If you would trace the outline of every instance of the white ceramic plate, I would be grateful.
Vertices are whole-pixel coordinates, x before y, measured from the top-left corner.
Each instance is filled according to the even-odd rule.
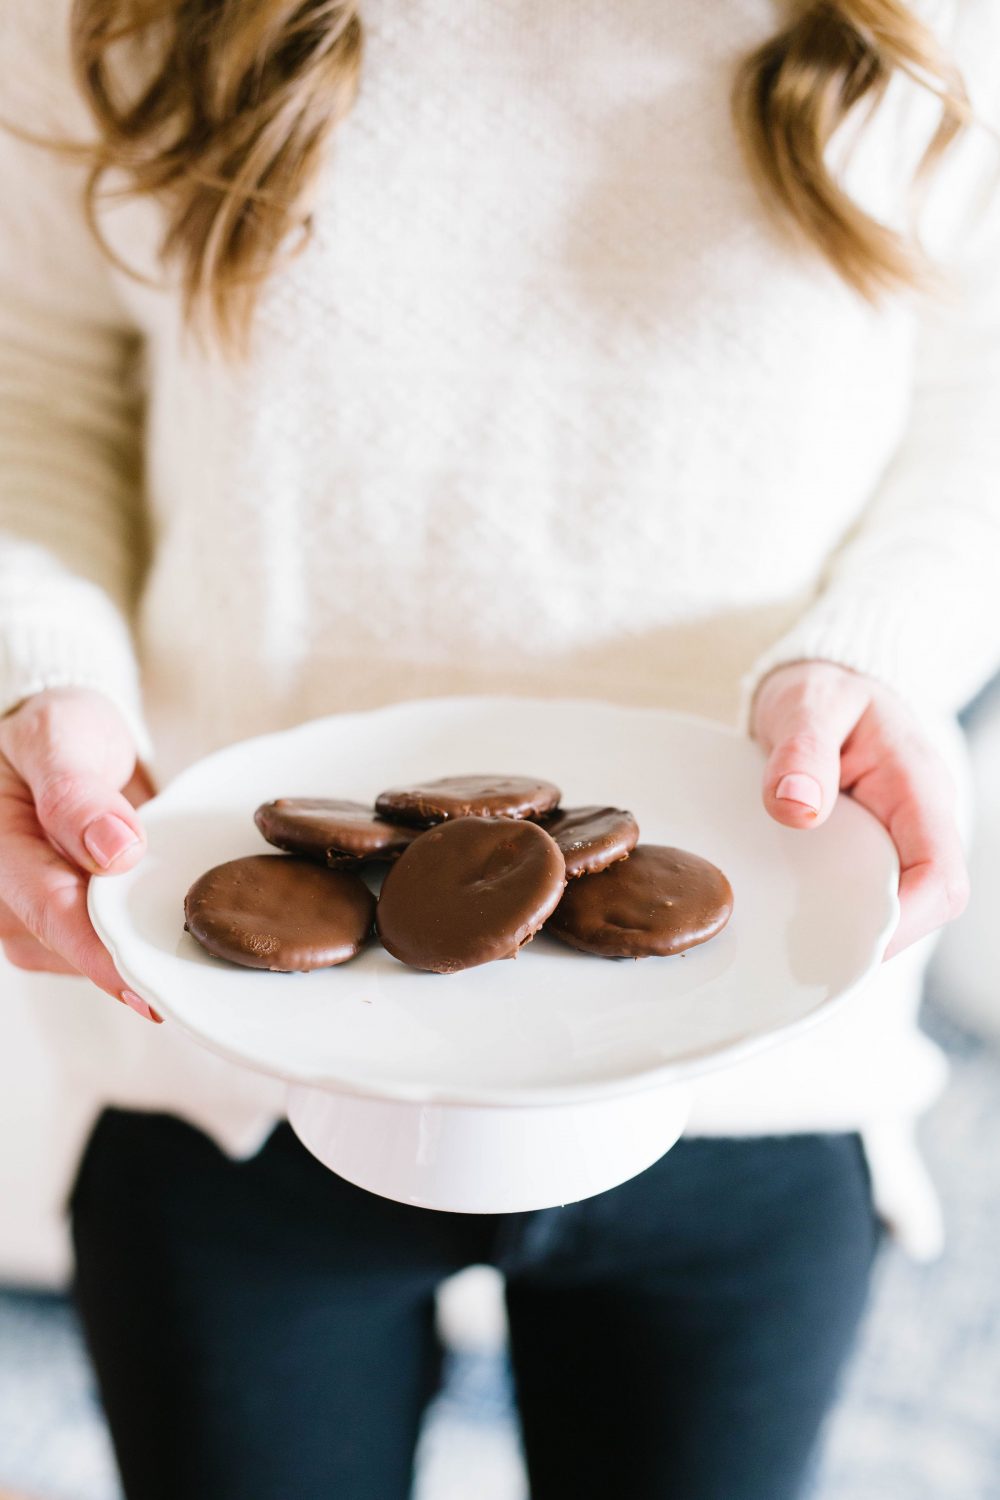
[[[618,1096],[718,1067],[819,1021],[877,966],[897,919],[897,863],[890,840],[873,818],[844,797],[825,826],[805,833],[782,829],[766,816],[760,801],[761,751],[717,725],[656,710],[627,709],[599,703],[501,698],[456,698],[407,703],[368,713],[332,717],[227,748],[188,769],[144,810],[149,854],[131,874],[91,881],[91,917],[128,983],[163,1014],[208,1047],[238,1062],[291,1081],[388,1099],[486,1105],[556,1104]],[[303,976],[249,971],[212,959],[183,931],[182,899],[192,881],[212,864],[267,849],[252,821],[258,803],[280,796],[334,796],[369,801],[385,786],[416,778],[475,771],[538,774],[562,786],[565,804],[612,803],[634,810],[645,841],[678,845],[709,858],[727,872],[734,890],[734,916],[721,936],[683,956],[634,962],[589,958],[540,935],[516,958],[445,977],[408,970],[375,944],[348,965]]]

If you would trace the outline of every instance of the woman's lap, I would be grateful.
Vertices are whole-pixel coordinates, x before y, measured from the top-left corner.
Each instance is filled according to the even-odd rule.
[[[198,1132],[170,1118],[109,1113],[103,1117],[85,1156],[72,1203],[77,1262],[76,1290],[129,1500],[355,1500],[392,1500],[404,1494],[421,1412],[433,1388],[436,1360],[433,1320],[433,1288],[449,1267],[447,1236],[425,1235],[418,1247],[407,1230],[417,1212],[341,1185],[281,1130],[252,1161],[234,1164]]]
[[[508,1279],[512,1348],[534,1500],[616,1495],[636,1500],[789,1500],[801,1493],[821,1424],[863,1310],[878,1234],[860,1142],[853,1136],[791,1136],[755,1140],[683,1141],[647,1173],[592,1201],[578,1223],[576,1250],[565,1244],[566,1265],[530,1268]]]
[[[595,1199],[540,1213],[496,1216],[438,1214],[380,1199],[327,1173],[282,1126],[252,1161],[234,1164],[200,1133],[169,1117],[108,1112],[86,1153],[72,1203],[78,1264],[77,1291],[130,1500],[404,1500],[421,1414],[434,1386],[439,1357],[433,1327],[433,1294],[439,1280],[470,1263],[493,1262],[506,1275],[515,1373],[535,1500],[614,1494],[623,1500],[787,1500],[796,1495],[861,1310],[877,1235],[861,1148],[853,1136],[795,1136],[755,1140],[683,1141],[645,1174]]]

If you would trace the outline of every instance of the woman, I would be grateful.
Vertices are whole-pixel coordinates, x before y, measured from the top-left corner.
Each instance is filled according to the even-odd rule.
[[[104,1098],[72,1195],[80,1300],[129,1500],[402,1497],[434,1368],[433,1289],[460,1265],[491,1260],[506,1273],[515,1372],[534,1496],[786,1500],[798,1494],[862,1305],[881,1213],[919,1251],[935,1234],[906,1132],[939,1083],[939,1060],[912,1022],[928,934],[963,906],[966,876],[937,731],[994,666],[999,283],[995,142],[980,117],[996,99],[997,26],[984,3],[920,10],[889,0],[802,4],[787,18],[766,1],[598,4],[368,0],[77,0],[72,8],[3,6],[10,133],[3,141],[2,356],[8,384],[0,573],[0,891],[6,956],[21,967],[79,973],[147,1018],[86,922],[85,883],[142,858],[142,798],[207,748],[319,714],[444,692],[562,693],[660,705],[743,722],[767,748],[764,806],[790,828],[816,827],[843,787],[885,823],[901,855],[899,954],[864,996],[818,1033],[705,1084],[686,1140],[632,1183],[567,1210],[495,1218],[425,1213],[367,1195],[323,1171],[291,1139],[272,1087],[189,1048],[167,1028],[122,1042],[92,1007],[59,1039],[71,1099]]]

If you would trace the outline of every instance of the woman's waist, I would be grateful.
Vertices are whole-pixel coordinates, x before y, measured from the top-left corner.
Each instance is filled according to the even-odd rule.
[[[367,711],[399,700],[467,694],[499,694],[530,697],[594,698],[634,706],[662,707],[733,723],[737,718],[740,680],[761,651],[786,628],[801,605],[778,604],[635,631],[609,628],[577,643],[543,644],[533,639],[528,622],[520,640],[499,637],[489,646],[468,639],[458,627],[452,639],[422,640],[401,623],[398,634],[376,641],[367,636],[315,639],[305,635],[279,652],[251,649],[233,623],[190,638],[174,629],[145,628],[142,652],[146,705],[157,753],[156,771],[161,782],[204,754],[227,743],[334,713]]]

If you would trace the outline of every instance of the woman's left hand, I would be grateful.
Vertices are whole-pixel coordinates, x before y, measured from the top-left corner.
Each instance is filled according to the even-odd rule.
[[[962,913],[969,895],[968,877],[954,810],[955,787],[945,762],[924,737],[914,716],[891,690],[873,680],[830,662],[798,662],[775,670],[762,681],[754,701],[750,730],[769,754],[764,776],[763,796],[766,809],[778,822],[798,830],[817,826],[831,813],[839,790],[851,795],[883,823],[893,840],[900,859],[900,922],[885,955],[890,957]]]

